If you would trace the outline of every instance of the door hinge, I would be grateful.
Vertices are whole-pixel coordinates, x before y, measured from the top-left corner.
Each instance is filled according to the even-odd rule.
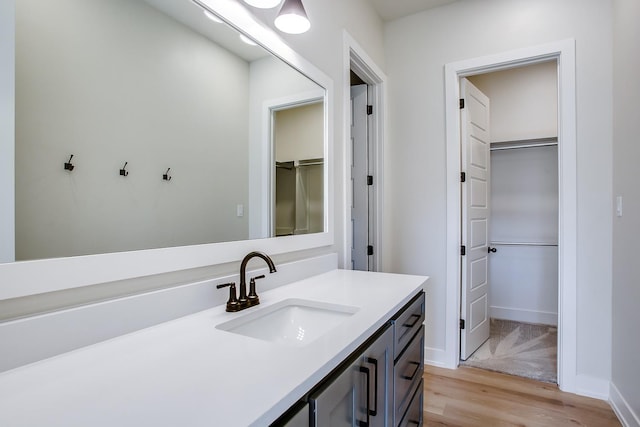
[[[466,182],[466,174],[465,172],[461,172],[461,181],[462,183]]]
[[[373,185],[373,177],[372,175],[368,175],[367,178],[367,185]]]
[[[460,329],[463,330],[465,329],[465,321],[464,319],[460,319]]]
[[[464,109],[465,107],[465,101],[464,99],[460,99],[459,102],[460,109]]]
[[[461,247],[461,255],[464,256],[466,255],[466,247],[467,246],[463,245]]]
[[[372,255],[374,254],[373,247],[372,245],[368,245],[367,248],[367,255]]]
[[[373,106],[371,105],[367,105],[367,115],[372,115],[373,113]]]

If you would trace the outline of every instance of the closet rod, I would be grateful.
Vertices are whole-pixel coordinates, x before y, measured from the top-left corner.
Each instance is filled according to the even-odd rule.
[[[325,163],[321,162],[312,162],[310,163],[299,163],[294,166],[297,167],[302,167],[309,166],[322,165]]]
[[[551,137],[547,138],[540,138],[519,140],[505,141],[492,142],[490,145],[490,151],[503,150],[525,148],[530,148],[548,146],[557,146],[558,142],[557,137]]]
[[[537,242],[491,242],[490,245],[494,245],[499,246],[497,245],[514,246],[540,246],[557,247],[558,245],[557,243]]]
[[[294,162],[294,166],[296,167],[311,166],[320,165],[324,165],[324,159],[322,158],[314,158],[316,159],[312,159],[296,160]]]
[[[491,147],[490,150],[491,151],[509,150],[527,148],[543,147],[548,146],[557,146],[558,144],[557,142],[553,142],[551,143],[529,144],[523,145],[507,146],[495,147]]]

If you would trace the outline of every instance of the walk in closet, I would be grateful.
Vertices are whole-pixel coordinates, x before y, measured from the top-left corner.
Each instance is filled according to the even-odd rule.
[[[489,245],[497,251],[491,254],[489,264],[490,296],[490,313],[492,318],[556,325],[558,309],[558,147],[557,130],[557,69],[554,61],[474,76],[469,79],[489,97],[491,105],[490,200]]]

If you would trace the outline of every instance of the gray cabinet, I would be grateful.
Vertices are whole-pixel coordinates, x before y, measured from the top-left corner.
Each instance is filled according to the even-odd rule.
[[[424,292],[420,292],[382,328],[348,358],[333,372],[306,395],[298,404],[272,425],[294,427],[310,426],[321,427],[365,427],[422,426],[424,351],[424,337],[425,299]]]
[[[424,332],[425,300],[424,293],[421,293],[403,310],[398,313],[392,321],[394,336],[393,421],[393,425],[422,425],[422,409],[423,391],[422,380],[424,369],[424,342],[425,336]],[[420,405],[417,412],[416,405]]]
[[[389,398],[392,384],[392,342],[393,334],[390,328],[386,327],[376,339],[363,350],[356,353],[347,364],[345,368],[328,379],[323,386],[309,396],[309,402],[311,409],[311,426],[387,426],[391,422],[390,409],[391,402]]]

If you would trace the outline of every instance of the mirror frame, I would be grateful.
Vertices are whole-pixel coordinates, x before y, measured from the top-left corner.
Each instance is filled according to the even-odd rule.
[[[332,79],[288,46],[280,36],[259,21],[240,4],[226,0],[181,0],[190,1],[218,15],[230,25],[256,41],[270,52],[324,88],[324,151],[326,161],[324,183],[326,189],[324,199],[325,219],[324,232],[311,234],[176,247],[27,261],[0,264],[0,300],[15,298],[176,271],[238,261],[248,252],[258,250],[274,255],[334,245],[334,221],[333,202],[330,196],[334,190],[333,165],[333,106],[334,92]],[[12,31],[14,36],[3,38],[8,46],[0,45],[0,56],[12,57],[8,64],[9,68],[14,64],[15,49],[11,46],[15,43],[15,13],[3,13],[4,17],[0,21],[7,21],[6,32]],[[14,76],[10,70],[0,70],[3,79],[0,83],[0,92],[10,101],[14,98]],[[9,131],[0,133],[0,151],[13,153],[14,136],[12,122]],[[15,0],[8,0],[2,7],[3,11],[15,11]],[[13,168],[13,156],[11,156],[11,167],[6,169],[11,174],[10,185],[14,185]],[[14,121],[14,111],[8,111],[7,121]],[[5,181],[0,190],[4,194],[9,185]]]

